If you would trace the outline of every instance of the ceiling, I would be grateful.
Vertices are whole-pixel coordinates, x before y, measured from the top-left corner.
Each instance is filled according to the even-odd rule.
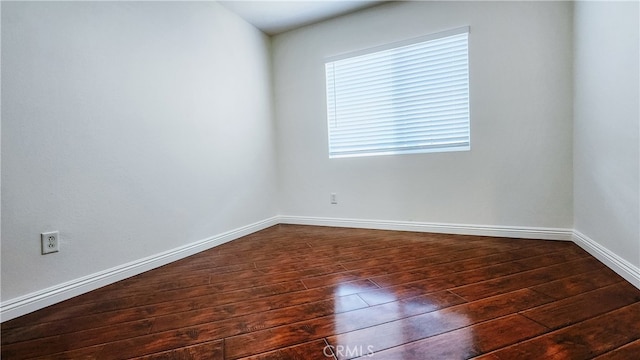
[[[297,0],[282,1],[262,0],[247,1],[241,0],[230,0],[218,2],[264,32],[269,35],[275,35],[289,30],[372,6],[384,2],[380,0],[317,0],[313,1]]]

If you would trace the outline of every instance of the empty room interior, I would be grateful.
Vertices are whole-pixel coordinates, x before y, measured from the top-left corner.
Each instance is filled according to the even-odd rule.
[[[639,1],[1,1],[1,355],[3,359],[365,359],[638,359],[640,355],[640,7]]]

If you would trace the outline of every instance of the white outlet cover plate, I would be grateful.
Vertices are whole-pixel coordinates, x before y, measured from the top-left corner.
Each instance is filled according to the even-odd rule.
[[[59,231],[54,231],[50,232],[41,233],[41,249],[43,255],[51,253],[59,252]]]

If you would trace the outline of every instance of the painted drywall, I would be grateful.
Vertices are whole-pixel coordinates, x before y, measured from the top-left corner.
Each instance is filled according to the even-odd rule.
[[[575,6],[574,31],[575,35],[574,170],[574,228],[609,251],[640,268],[640,75],[639,71],[640,57],[640,8],[638,2],[577,2]]]
[[[215,2],[2,2],[2,302],[239,228],[276,215],[276,167],[271,95],[269,38]],[[60,230],[61,252],[40,256],[40,232]]]
[[[273,37],[274,96],[277,124],[281,214],[304,217],[370,219],[498,226],[572,228],[572,5],[566,2],[393,2]],[[328,159],[325,98],[324,63],[326,57],[467,25],[470,26],[471,151],[463,152],[336,159]],[[330,205],[331,192],[337,193],[338,205]]]

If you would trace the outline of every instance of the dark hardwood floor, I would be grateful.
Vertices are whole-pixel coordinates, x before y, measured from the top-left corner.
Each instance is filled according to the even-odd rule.
[[[278,225],[185,259],[21,317],[2,324],[2,359],[40,358],[45,359],[277,359],[463,359],[477,357],[484,359],[640,359],[640,291],[571,242],[514,239],[305,226]]]

